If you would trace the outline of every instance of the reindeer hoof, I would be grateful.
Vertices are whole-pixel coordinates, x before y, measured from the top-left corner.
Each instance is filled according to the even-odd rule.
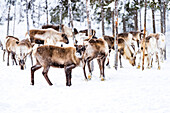
[[[105,81],[105,79],[103,78],[101,78],[101,81]]]
[[[160,68],[162,67],[158,66],[158,70],[162,69]]]
[[[88,80],[92,80],[90,79],[92,78],[90,74],[88,77]]]
[[[142,66],[138,65],[137,69],[141,69],[139,68]]]

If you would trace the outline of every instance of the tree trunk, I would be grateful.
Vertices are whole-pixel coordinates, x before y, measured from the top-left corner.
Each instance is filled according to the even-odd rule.
[[[9,4],[8,9],[8,17],[7,30],[7,37],[9,34],[9,29],[10,17],[11,4],[11,0],[8,0],[8,6]]]
[[[144,31],[143,44],[143,53],[142,66],[142,70],[144,70],[144,66],[145,52],[145,47],[146,43],[145,42],[146,38],[145,40],[146,32],[146,20],[147,6],[147,0],[145,0],[145,7],[144,20]]]
[[[69,0],[68,4],[69,2],[69,5],[70,15],[69,13],[70,17],[70,21],[72,30],[73,38],[73,42],[75,45],[75,36],[74,31],[73,18],[71,5],[71,0]]]
[[[86,0],[86,8],[87,18],[88,30],[88,36],[89,38],[92,33],[91,32],[91,24],[89,12],[89,6],[88,5],[90,4],[90,0]]]
[[[164,15],[164,20],[163,18],[164,22],[164,35],[166,32],[166,5],[165,0],[163,0],[164,2],[163,8],[164,10],[163,9]]]
[[[102,35],[105,35],[104,24],[104,11],[103,4],[104,4],[103,0],[99,1],[101,2],[101,11],[102,23]]]
[[[155,5],[152,9],[152,15],[153,27],[153,33],[156,33],[155,20],[155,13],[154,15],[155,9]],[[155,3],[155,0],[152,1]]]
[[[13,37],[15,33],[15,27],[16,15],[16,6],[17,0],[16,1],[14,9],[14,17],[13,30]]]
[[[160,5],[160,18],[161,16],[160,20],[161,28],[161,33],[163,33],[164,32],[163,27],[163,22],[164,24],[163,19],[164,19],[163,16],[163,9],[161,0],[158,0]]]
[[[63,8],[62,4],[62,0],[59,1],[60,5],[60,24],[59,31],[62,32],[62,8]]]
[[[139,30],[138,29],[138,10],[136,8],[135,13],[135,18],[134,16],[135,24],[135,31]],[[137,3],[138,6],[138,0],[136,1]]]
[[[111,13],[112,19],[112,33],[114,37],[114,10],[110,12],[113,12]]]
[[[115,26],[114,31],[115,29],[114,33],[115,33],[114,37],[114,41],[115,55],[115,62],[114,66],[117,71],[118,65],[118,42],[117,38],[118,32],[118,9],[117,8],[118,4],[118,0],[115,0]]]
[[[142,7],[140,5],[140,7],[139,10],[140,22],[140,30],[142,30],[141,17],[141,9]],[[139,0],[140,2],[140,4],[141,5],[141,0]]]
[[[29,30],[29,23],[28,10],[28,5],[29,5],[27,1],[27,0],[26,1],[26,13],[27,25],[27,29],[28,35],[30,35]]]
[[[47,26],[48,24],[48,1],[47,0],[45,1],[46,3],[46,16]]]

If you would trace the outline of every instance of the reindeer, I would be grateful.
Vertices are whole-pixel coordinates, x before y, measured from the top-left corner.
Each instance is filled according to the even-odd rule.
[[[104,66],[105,60],[108,54],[108,46],[106,42],[102,39],[101,38],[99,39],[93,39],[93,38],[89,40],[81,47],[83,48],[84,46],[84,49],[80,49],[82,50],[83,50],[83,58],[82,56],[83,62],[83,67],[85,79],[87,80],[87,78],[85,69],[86,63],[87,63],[89,71],[88,79],[91,79],[92,73],[91,67],[90,66],[90,62],[94,59],[96,58],[99,66],[100,71],[100,75],[102,82],[105,78],[104,70]],[[78,48],[76,46],[77,50],[81,50]]]
[[[123,57],[126,58],[132,66],[135,66],[136,64],[135,59],[136,61],[136,56],[134,50],[131,45],[132,38],[130,34],[128,33],[120,33],[122,34],[118,34],[118,50],[119,54],[120,68],[123,68],[121,60],[121,56],[125,56]],[[109,49],[109,55],[111,51],[112,48],[114,50],[115,49],[114,46],[114,37],[110,36],[104,36],[104,40],[107,42]],[[106,65],[109,66],[109,58],[108,61]],[[129,37],[131,38],[128,38]]]
[[[63,42],[67,44],[69,43],[69,41],[66,34],[59,32],[55,31],[57,30],[51,29],[31,29],[33,30],[29,30],[29,36],[27,31],[26,33],[26,36],[29,40],[30,38],[31,43],[42,44],[51,44],[52,42],[52,45],[56,44],[56,42]]]
[[[162,63],[165,59],[166,61],[166,44],[165,35],[162,33],[153,33],[148,35],[151,36],[155,38],[156,38],[158,49],[159,47],[160,53],[160,58]]]
[[[9,66],[9,58],[10,52],[12,56],[11,57],[13,61],[13,65],[15,61],[16,66],[17,65],[16,58],[15,59],[17,44],[19,43],[19,39],[17,37],[11,36],[7,36],[6,39],[5,43],[6,45],[6,49],[5,51],[4,49],[3,57],[3,61],[5,61],[5,53],[7,50],[8,55],[7,60],[7,66]]]
[[[160,68],[160,63],[159,48],[158,47],[156,38],[152,36],[147,36],[145,39],[145,52],[146,50],[145,55],[147,58],[147,64],[148,62],[147,67],[148,69],[152,68],[153,64],[153,58],[155,54],[156,58],[158,64],[158,68],[156,69],[160,70],[161,66]],[[141,56],[138,64],[138,68],[139,70],[140,66]],[[143,46],[141,48],[143,51]]]
[[[33,46],[29,40],[30,39],[24,39],[20,41],[18,42],[20,43],[17,43],[16,53],[18,60],[21,70],[24,70],[26,59],[28,54],[29,56],[30,54],[31,59],[31,63],[33,66],[32,52],[32,48]]]
[[[63,33],[64,33],[69,37],[73,37],[73,33],[75,34],[74,35],[78,34],[78,32],[76,28],[74,28],[74,32],[73,31],[72,33],[72,29],[62,24],[61,27]],[[51,28],[57,31],[59,31],[60,25],[55,25],[57,26],[53,25],[44,25],[43,24],[42,29],[46,29]]]
[[[66,86],[70,86],[72,85],[71,82],[72,74],[71,76],[72,70],[72,69],[79,65],[80,65],[81,59],[82,59],[81,57],[79,58],[75,55],[76,53],[76,49],[73,47],[61,47],[50,45],[46,45],[36,48],[33,52],[34,56],[35,56],[37,63],[33,66],[31,68],[31,85],[34,85],[34,72],[42,67],[44,68],[42,73],[44,76],[49,85],[52,85],[51,81],[49,79],[47,74],[48,74],[49,69],[52,65],[52,67],[60,68],[64,68],[66,76]]]

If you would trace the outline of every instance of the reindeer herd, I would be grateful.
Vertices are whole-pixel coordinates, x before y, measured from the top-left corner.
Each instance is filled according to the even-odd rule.
[[[92,35],[88,37],[88,31],[87,29],[79,31],[74,28],[74,30],[62,24],[62,30],[63,31],[59,32],[59,26],[49,25],[45,25],[40,29],[32,29],[25,33],[25,39],[19,41],[19,38],[12,36],[7,36],[5,42],[5,46],[3,56],[3,61],[5,61],[5,54],[7,51],[7,66],[9,66],[9,57],[11,53],[12,63],[18,65],[18,62],[22,71],[26,68],[26,62],[27,56],[30,56],[32,65],[31,70],[31,84],[34,85],[34,72],[42,67],[44,68],[42,73],[46,80],[49,85],[53,85],[48,77],[48,72],[51,66],[58,68],[64,68],[65,73],[66,77],[66,86],[71,86],[72,70],[73,69],[78,66],[82,66],[84,74],[85,80],[90,80],[92,76],[92,72],[91,61],[96,59],[99,66],[100,71],[100,75],[101,81],[105,80],[105,65],[109,67],[109,60],[111,51],[115,51],[115,42],[114,37],[110,36],[106,36],[106,35],[101,38],[95,36],[96,32],[93,28],[91,31]],[[123,68],[122,61],[122,56],[129,61],[132,66],[134,66],[138,63],[137,68],[139,69],[141,66],[141,61],[143,54],[143,49],[145,46],[145,55],[147,60],[147,68],[153,68],[153,62],[158,63],[157,68],[161,70],[161,64],[166,58],[166,48],[165,35],[161,33],[151,34],[147,35],[145,39],[145,45],[144,47],[143,40],[143,32],[135,31],[131,32],[117,34],[118,51],[120,66],[120,68]],[[87,77],[85,68],[87,64],[89,73]],[[32,54],[36,60],[33,66],[33,61]],[[73,40],[73,35],[75,35],[75,39]],[[75,43],[70,44],[71,41]]]

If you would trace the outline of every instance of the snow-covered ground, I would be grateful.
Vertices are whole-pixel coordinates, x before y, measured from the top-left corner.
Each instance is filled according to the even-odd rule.
[[[72,87],[66,87],[65,82],[65,74],[63,69],[54,68],[50,68],[49,73],[49,77],[53,84],[53,86],[49,86],[44,78],[42,74],[42,69],[35,72],[35,86],[30,85],[30,68],[31,66],[29,62],[30,61],[29,57],[27,61],[27,66],[26,70],[20,70],[19,66],[13,66],[10,60],[10,66],[7,67],[6,62],[2,61],[3,50],[0,51],[0,67],[1,71],[0,78],[0,113],[69,113],[67,112],[76,113],[170,113],[170,69],[170,65],[169,61],[170,57],[170,50],[169,52],[170,44],[168,43],[170,40],[168,37],[167,40],[167,60],[163,63],[161,63],[161,70],[157,70],[155,64],[153,69],[146,69],[143,71],[131,66],[126,60],[123,60],[123,64],[124,68],[116,70],[112,68],[105,68],[106,81],[100,81],[99,76],[99,70],[95,60],[95,71],[94,69],[92,80],[85,82],[82,68],[80,67],[75,68],[72,73]]]

